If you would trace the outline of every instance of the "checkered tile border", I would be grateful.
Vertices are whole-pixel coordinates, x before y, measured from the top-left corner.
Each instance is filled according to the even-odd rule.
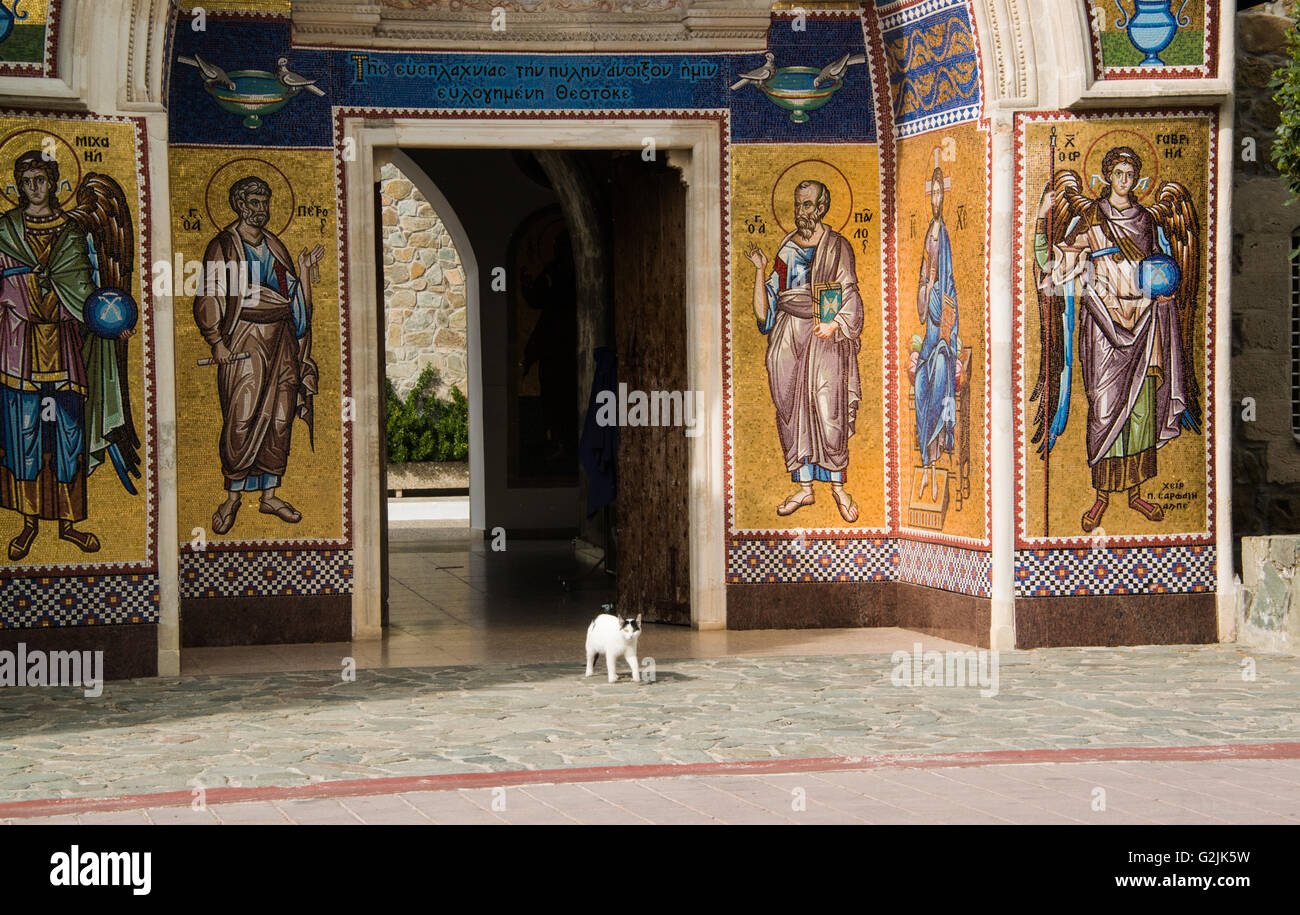
[[[902,581],[939,589],[986,598],[991,596],[992,553],[921,541],[899,540],[897,544],[899,558],[897,579]]]
[[[1150,593],[1180,593],[1214,591],[1216,587],[1216,548],[1210,545],[1093,549],[1021,550],[1015,554],[1015,593],[1017,597],[1062,596]]]
[[[353,555],[352,550],[328,550],[322,551],[292,550],[288,551],[214,551],[182,553],[180,559],[180,592],[182,598],[239,597],[335,594],[352,593]]]
[[[978,119],[981,109],[981,104],[975,104],[942,112],[897,125],[895,129],[896,138],[903,139],[945,127]]]
[[[941,544],[891,539],[856,540],[786,539],[763,539],[759,540],[733,540],[728,543],[728,583],[808,582],[815,581],[880,581],[897,580],[987,598],[991,593],[991,557],[989,553]]]
[[[991,553],[940,544],[906,540],[817,540],[766,539],[729,541],[727,549],[727,583],[895,580],[986,598],[991,597]],[[1216,549],[1211,545],[1116,548],[1109,549],[1025,550],[1016,552],[1015,595],[1021,597],[1120,594],[1204,592],[1216,589]]]
[[[886,539],[863,540],[781,539],[729,540],[727,547],[727,583],[809,582],[820,581],[883,581],[895,579],[897,552],[894,542]]]
[[[0,629],[105,625],[136,623],[157,623],[159,619],[159,584],[157,576],[151,573],[107,576],[41,577],[0,580]]]

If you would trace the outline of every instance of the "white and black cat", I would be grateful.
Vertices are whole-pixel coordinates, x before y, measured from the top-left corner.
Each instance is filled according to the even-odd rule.
[[[606,655],[609,683],[618,680],[615,663],[620,656],[625,658],[631,670],[633,681],[640,681],[637,645],[641,630],[641,613],[634,618],[623,618],[613,612],[614,604],[602,604],[602,613],[597,616],[588,627],[586,641],[586,677],[592,676],[594,662],[598,655]]]

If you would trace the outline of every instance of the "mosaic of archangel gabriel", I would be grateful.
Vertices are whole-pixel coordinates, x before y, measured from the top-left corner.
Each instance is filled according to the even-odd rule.
[[[1034,251],[1040,317],[1041,351],[1038,378],[1029,400],[1035,403],[1033,440],[1043,458],[1046,482],[1051,451],[1070,420],[1072,372],[1076,343],[1087,403],[1086,456],[1096,500],[1080,517],[1084,533],[1098,528],[1114,494],[1125,493],[1128,508],[1155,523],[1165,519],[1162,508],[1142,498],[1141,485],[1158,475],[1157,450],[1185,432],[1201,433],[1202,411],[1195,359],[1202,231],[1190,192],[1176,181],[1162,181],[1150,206],[1139,201],[1150,179],[1142,178],[1143,161],[1132,148],[1117,145],[1106,152],[1092,186],[1101,188],[1096,198],[1087,195],[1077,171],[1054,171],[1039,204]],[[1075,455],[1065,463],[1074,472]]]

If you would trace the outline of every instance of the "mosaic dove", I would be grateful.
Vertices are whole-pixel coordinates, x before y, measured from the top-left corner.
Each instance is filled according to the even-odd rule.
[[[813,86],[818,87],[823,83],[841,78],[849,66],[857,64],[865,64],[867,58],[862,54],[855,55],[847,53],[840,58],[823,68],[813,82]]]
[[[205,60],[196,53],[193,58],[178,55],[178,62],[199,68],[206,82],[219,84],[232,91],[236,90],[235,84],[221,68]]]
[[[776,71],[774,64],[774,55],[768,51],[765,55],[765,63],[759,67],[746,73],[740,74],[740,79],[730,87],[733,92],[747,85],[760,85],[773,76]]]
[[[277,79],[289,89],[306,89],[318,96],[326,95],[320,88],[315,85],[316,81],[292,72],[288,68],[288,58],[282,57],[277,60]]]

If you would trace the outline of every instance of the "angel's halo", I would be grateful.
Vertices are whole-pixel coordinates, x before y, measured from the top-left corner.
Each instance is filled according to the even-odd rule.
[[[82,177],[81,157],[77,153],[72,143],[49,129],[26,128],[13,131],[0,139],[0,195],[15,208],[19,206],[18,188],[13,184],[13,169],[18,158],[29,152],[43,152],[49,150],[60,170],[60,187],[67,187],[66,191],[55,190],[59,207],[65,209],[73,202]]]
[[[1098,136],[1087,149],[1084,158],[1084,174],[1101,175],[1104,184],[1105,177],[1102,173],[1102,163],[1107,152],[1117,147],[1127,146],[1137,153],[1142,163],[1142,177],[1134,188],[1133,196],[1139,201],[1147,196],[1159,177],[1159,158],[1155,147],[1150,138],[1133,130],[1120,128],[1108,131]],[[1144,148],[1150,155],[1143,155]],[[1142,180],[1147,182],[1144,187]]]

